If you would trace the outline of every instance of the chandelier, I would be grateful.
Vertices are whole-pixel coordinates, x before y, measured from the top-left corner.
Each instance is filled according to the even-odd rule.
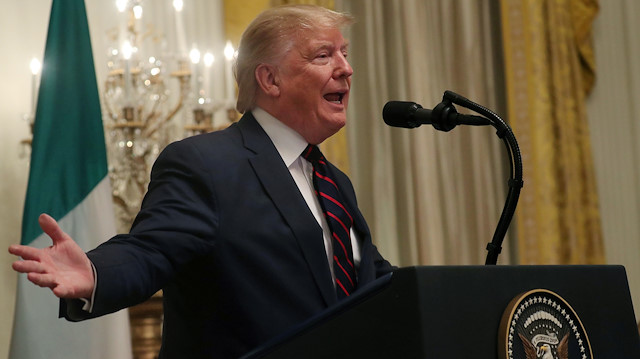
[[[224,59],[223,71],[212,71],[216,56],[211,52],[202,53],[195,45],[187,52],[185,31],[182,16],[183,0],[173,0],[175,29],[176,41],[173,49],[162,48],[166,42],[160,30],[149,24],[142,25],[142,0],[117,0],[116,5],[123,17],[121,25],[107,33],[108,40],[107,59],[108,74],[104,83],[103,94],[103,112],[110,178],[118,233],[127,233],[139,209],[147,187],[151,165],[161,150],[170,142],[189,136],[221,129],[238,118],[235,108],[236,89],[232,73],[232,62],[236,52],[228,41],[220,57]],[[129,309],[131,324],[134,359],[156,358],[161,342],[162,307],[162,293],[158,292],[147,301]]]
[[[187,55],[185,34],[182,18],[182,0],[174,0],[176,45],[174,49],[157,50],[167,44],[160,31],[151,24],[142,24],[143,7],[140,0],[117,0],[116,5],[125,18],[122,25],[107,32],[109,44],[107,55],[108,74],[104,83],[103,100],[103,112],[109,163],[109,171],[119,233],[127,233],[138,211],[148,183],[150,166],[162,149],[171,142],[189,136],[212,131],[226,125],[237,118],[235,110],[235,88],[231,66],[235,51],[229,42],[225,48],[224,56],[218,56],[225,59],[224,76],[216,76],[216,81],[224,81],[224,94],[218,94],[211,90],[212,66],[217,57],[209,51],[203,55],[195,45]],[[224,122],[216,126],[213,118],[225,118]]]

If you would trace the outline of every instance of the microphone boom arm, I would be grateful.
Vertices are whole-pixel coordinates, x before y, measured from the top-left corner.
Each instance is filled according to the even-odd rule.
[[[508,183],[509,189],[503,210],[492,239],[486,248],[488,252],[485,263],[487,265],[496,265],[498,256],[502,250],[502,243],[515,212],[521,189],[523,186],[522,171],[522,160],[518,144],[512,130],[506,122],[502,120],[499,116],[490,110],[478,104],[473,102],[462,96],[447,90],[444,94],[442,102],[434,109],[434,113],[439,106],[442,106],[442,111],[451,111],[452,103],[467,108],[485,116],[488,121],[497,131],[498,137],[502,139],[506,147],[509,156],[510,170],[510,177]],[[488,123],[482,123],[478,120],[478,124],[472,123],[464,123],[474,125],[483,125]],[[480,116],[466,116],[472,119]],[[438,128],[434,123],[434,127]],[[449,130],[456,126],[454,125]]]

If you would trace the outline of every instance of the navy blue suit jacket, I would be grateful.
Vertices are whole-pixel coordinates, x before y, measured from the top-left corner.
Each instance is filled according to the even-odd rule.
[[[162,288],[164,296],[164,322],[161,358],[232,358],[237,357],[336,303],[336,296],[323,243],[322,232],[272,142],[251,114],[247,112],[239,122],[222,131],[192,137],[169,145],[160,155],[153,167],[149,189],[129,234],[117,236],[87,254],[97,270],[98,283],[93,311],[87,318],[103,315],[142,302]],[[355,221],[354,228],[362,242],[362,254],[358,275],[359,287],[392,270],[371,242],[370,232],[357,206],[353,187],[346,175],[330,166]]]

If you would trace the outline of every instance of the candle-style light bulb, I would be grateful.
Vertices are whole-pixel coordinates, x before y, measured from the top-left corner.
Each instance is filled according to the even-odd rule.
[[[132,56],[133,51],[133,47],[132,47],[130,42],[126,41],[123,44],[121,51],[122,54],[124,59],[126,60],[130,60]]]
[[[205,67],[204,70],[204,82],[203,87],[204,95],[210,97],[208,98],[213,98],[211,91],[211,72],[212,72],[211,68],[215,60],[214,54],[208,52],[203,55],[203,62]]]
[[[213,54],[209,52],[208,52],[204,55],[203,59],[205,66],[210,67],[211,67],[215,60],[215,58]]]
[[[38,75],[41,69],[41,65],[40,61],[36,58],[33,58],[30,63],[30,69],[32,74],[34,75]]]
[[[193,86],[194,94],[195,92],[199,98],[200,96],[200,74],[199,65],[201,56],[200,51],[196,48],[192,48],[189,54],[189,57],[193,65]]]
[[[128,3],[128,0],[116,0],[116,6],[119,12],[121,12],[121,13],[125,11]]]
[[[224,54],[226,59],[228,60],[232,60],[235,52],[233,47],[230,41],[227,41],[224,50]]]
[[[142,6],[138,5],[135,5],[133,8],[134,17],[138,20],[142,18],[143,10]]]
[[[35,116],[36,105],[37,89],[36,91],[37,85],[37,78],[42,66],[40,62],[37,58],[33,58],[30,63],[30,69],[32,74],[31,89],[31,114]]]
[[[189,56],[190,58],[192,63],[194,64],[198,64],[200,61],[200,52],[198,49],[194,48],[190,51]]]
[[[225,82],[226,98],[227,106],[232,106],[235,95],[235,87],[233,77],[233,73],[232,64],[235,51],[230,41],[227,41],[226,45],[224,49],[224,54],[226,59],[225,64]]]
[[[183,4],[183,0],[173,0],[173,6],[176,11],[181,12],[183,8],[184,2]]]
[[[124,61],[124,71],[123,78],[124,76],[124,81],[125,95],[124,93],[126,103],[130,103],[131,83],[131,79],[130,60],[132,56],[133,49],[131,45],[128,41],[125,41],[122,47],[121,51]]]
[[[173,6],[175,10],[175,22],[176,30],[175,32],[178,55],[181,58],[187,55],[187,50],[185,30],[182,15],[183,6],[184,4],[182,0],[173,0]]]

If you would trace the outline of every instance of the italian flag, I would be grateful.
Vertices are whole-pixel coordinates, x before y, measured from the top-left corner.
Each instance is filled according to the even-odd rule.
[[[60,225],[86,252],[115,234],[115,227],[98,90],[95,74],[84,0],[54,0],[52,5],[36,112],[28,187],[23,218],[21,244],[41,248],[51,245],[51,239],[42,232],[38,224],[38,215],[48,213],[58,221]],[[77,323],[72,323],[58,317],[59,301],[49,290],[30,283],[22,273],[19,277],[13,331],[9,358],[13,359],[24,358],[131,358],[131,343],[127,310],[100,318]]]

